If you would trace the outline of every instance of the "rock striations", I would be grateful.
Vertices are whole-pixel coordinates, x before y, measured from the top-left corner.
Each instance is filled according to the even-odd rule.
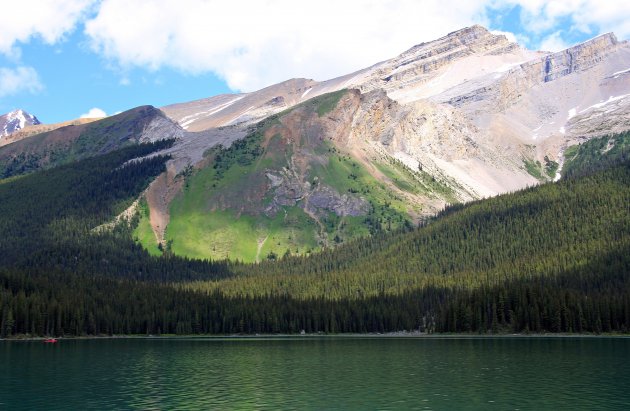
[[[614,34],[608,33],[568,49],[549,55],[544,58],[543,69],[543,81],[548,82],[570,74],[576,71],[583,71],[592,67],[603,60],[610,52],[614,50],[618,42]],[[537,62],[532,66],[538,66]]]

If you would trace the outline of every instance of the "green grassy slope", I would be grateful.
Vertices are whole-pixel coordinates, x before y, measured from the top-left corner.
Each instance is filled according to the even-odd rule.
[[[408,201],[372,176],[360,162],[335,148],[334,144],[318,134],[318,120],[335,108],[344,92],[339,92],[319,97],[259,124],[256,131],[227,149],[215,149],[207,154],[207,166],[187,177],[185,187],[172,203],[170,209],[171,217],[166,232],[166,238],[175,254],[198,258],[227,258],[250,262],[276,258],[290,254],[305,254],[343,243],[351,239],[385,230],[393,230],[410,224],[410,213],[421,211],[411,208]],[[327,190],[325,195],[335,197],[338,203],[353,201],[362,203],[361,210],[346,213],[322,206],[315,211],[307,206],[307,202],[318,189]],[[382,164],[381,169],[392,170],[401,190],[416,193],[427,188],[390,164]],[[301,121],[299,135],[282,123],[284,117],[295,114],[295,110],[299,111]],[[155,242],[149,239],[143,242],[148,248]],[[283,180],[280,187],[273,182]]]
[[[155,239],[155,235],[149,221],[149,208],[146,200],[142,198],[139,203],[138,210],[138,222],[136,226],[133,230],[133,236],[134,240],[140,243],[148,251],[150,255],[157,256],[162,255],[163,251],[158,246]]]
[[[349,243],[337,249],[308,258],[288,258],[277,264],[265,264],[241,268],[242,276],[217,283],[197,284],[202,289],[218,289],[230,295],[289,295],[299,298],[361,298],[366,296],[399,295],[415,290],[437,287],[459,290],[498,286],[504,282],[556,277],[568,272],[580,271],[607,252],[626,254],[625,265],[630,255],[630,164],[626,163],[591,175],[548,184],[519,192],[448,209],[426,226],[410,232],[393,235],[384,235]]]

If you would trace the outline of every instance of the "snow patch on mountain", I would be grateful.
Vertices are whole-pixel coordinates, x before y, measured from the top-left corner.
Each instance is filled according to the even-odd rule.
[[[21,109],[17,109],[1,116],[0,117],[0,138],[5,137],[30,125],[34,125],[41,124],[39,120],[35,116],[28,113]]]
[[[630,96],[630,94],[623,94],[625,95],[615,96],[610,96],[608,100],[597,103],[581,111],[580,110],[580,114],[585,112],[591,109],[598,109],[604,107],[604,106],[627,97]]]

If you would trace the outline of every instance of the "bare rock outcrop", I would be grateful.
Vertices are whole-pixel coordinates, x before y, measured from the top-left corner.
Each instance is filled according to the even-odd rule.
[[[184,137],[184,131],[180,126],[163,115],[152,117],[149,122],[145,124],[137,139],[140,143],[153,142],[160,140],[173,138],[176,139],[180,139]]]
[[[361,107],[354,116],[350,141],[355,153],[361,151],[372,154],[367,157],[376,158],[383,154],[403,163],[411,170],[422,170],[444,185],[451,187],[460,201],[474,199],[520,188],[535,181],[523,170],[520,157],[510,157],[495,148],[484,131],[479,129],[464,113],[452,106],[426,101],[421,101],[408,104],[400,104],[390,98],[381,90],[363,94]]]
[[[308,203],[306,204],[307,210],[313,213],[320,214],[324,211],[328,211],[333,212],[337,215],[342,217],[347,216],[359,216],[366,215],[371,208],[368,202],[359,196],[347,194],[348,193],[341,194],[333,188],[320,183],[310,195]]]
[[[542,80],[546,82],[554,80],[580,70],[586,70],[592,67],[603,59],[609,52],[613,50],[618,43],[616,36],[612,33],[607,33],[585,42],[545,57],[542,63]],[[541,62],[537,62],[530,65],[534,72]]]

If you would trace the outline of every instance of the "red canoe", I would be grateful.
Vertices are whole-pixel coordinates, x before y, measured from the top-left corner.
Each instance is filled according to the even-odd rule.
[[[44,343],[57,343],[58,341],[58,340],[54,338],[50,338],[45,340],[44,339]]]

